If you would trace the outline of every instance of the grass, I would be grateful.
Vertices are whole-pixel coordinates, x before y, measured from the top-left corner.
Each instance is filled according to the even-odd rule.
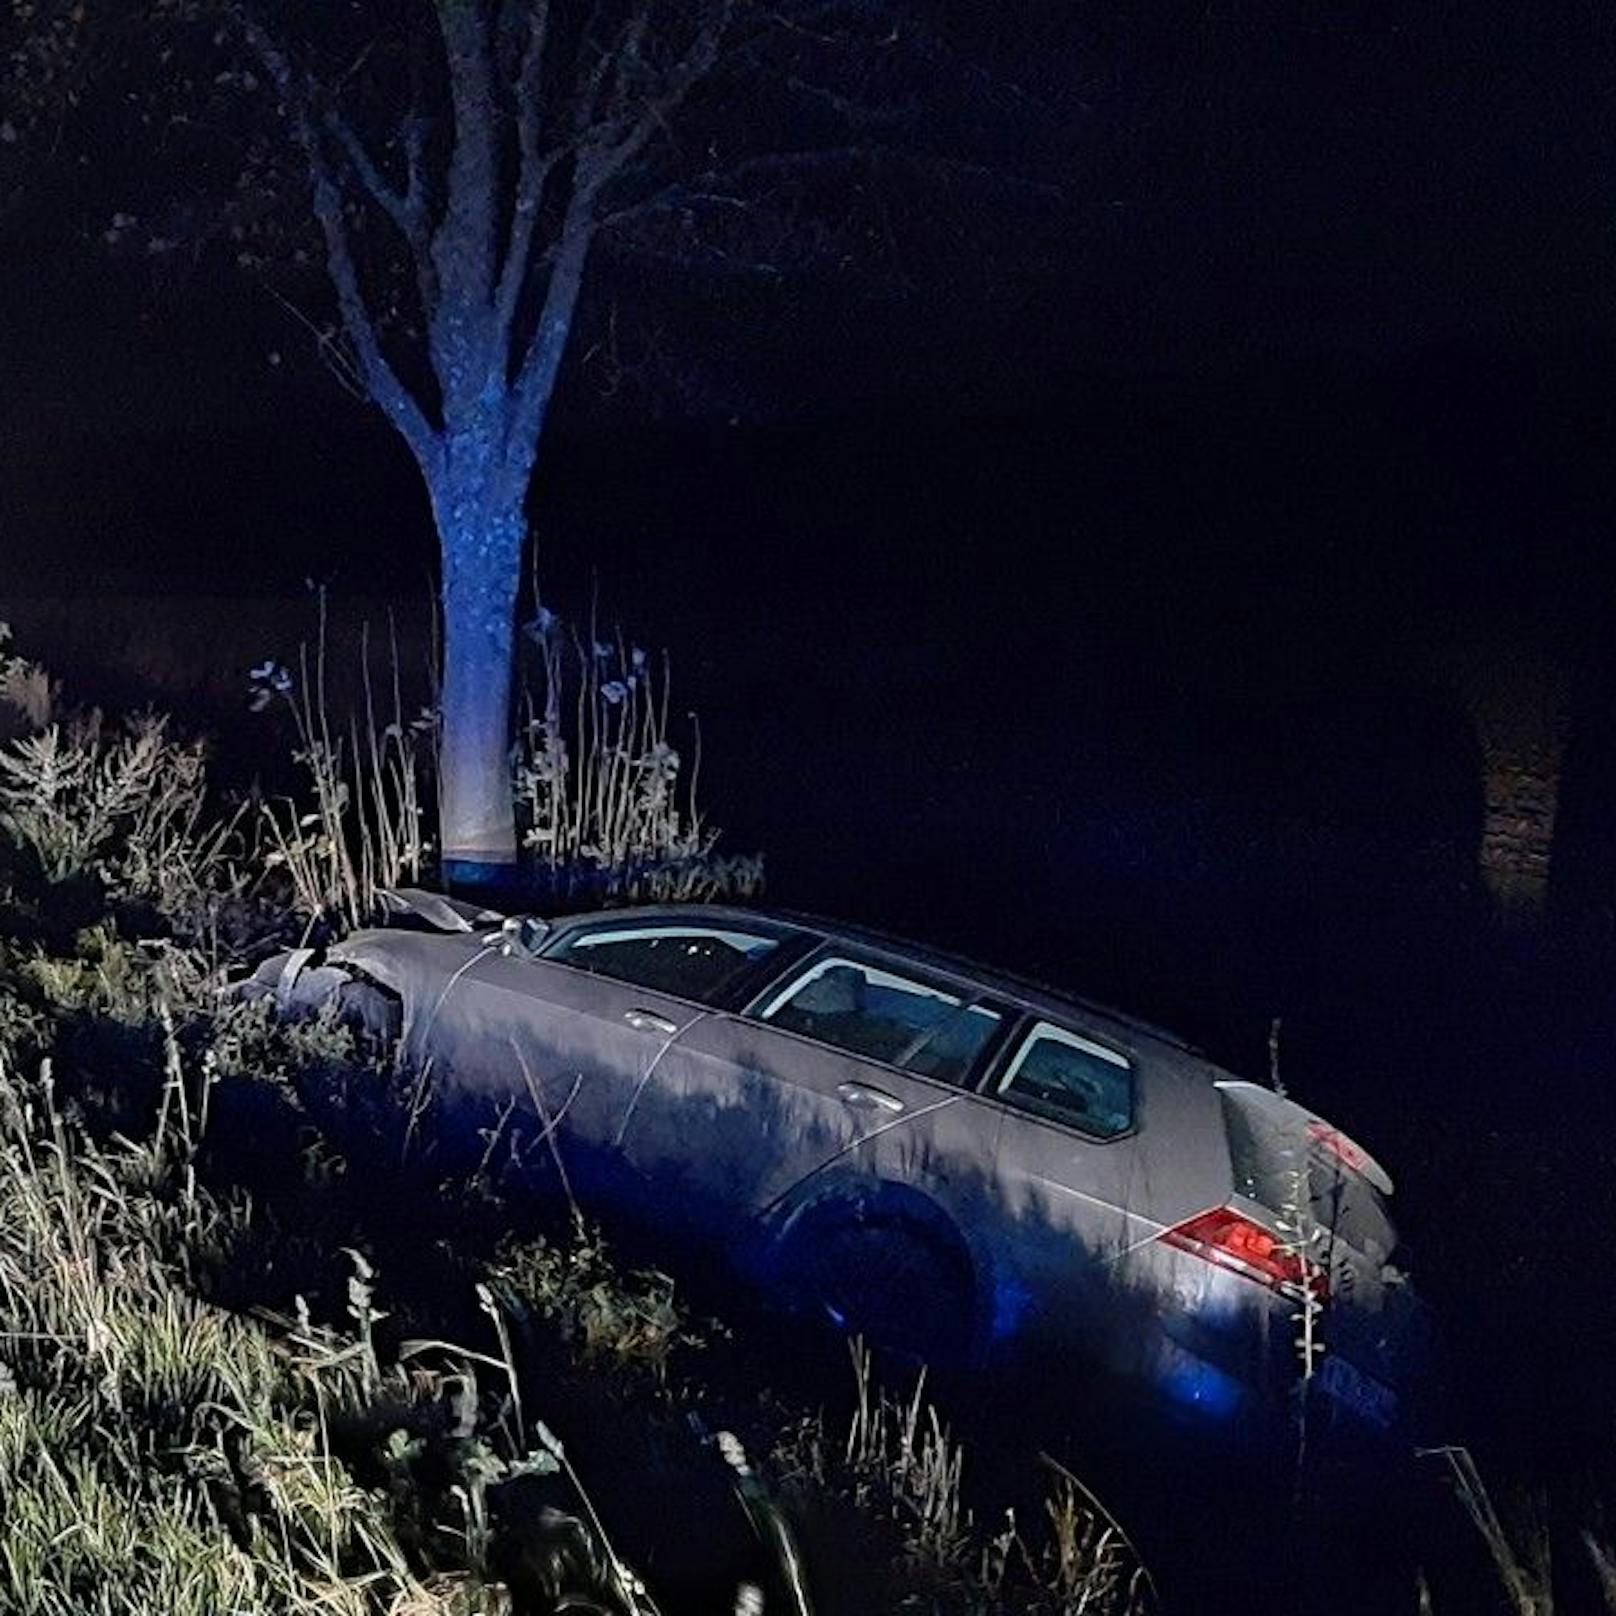
[[[569,1473],[558,1443],[510,1412],[516,1371],[506,1359],[432,1340],[405,1343],[384,1357],[375,1268],[352,1250],[343,1325],[317,1322],[301,1298],[289,1317],[231,1311],[199,1294],[197,1276],[229,1262],[252,1221],[248,1202],[222,1203],[197,1178],[206,1117],[176,1070],[148,1138],[97,1144],[61,1103],[48,1063],[28,1081],[8,1057],[0,1067],[0,1419],[0,1604],[22,1611],[465,1611],[506,1608],[508,1593],[490,1572],[489,1490],[523,1476]],[[614,1611],[647,1608],[585,1499],[582,1559],[565,1575],[566,1589]],[[507,1390],[479,1389],[477,1369],[493,1369]],[[437,1479],[423,1483],[428,1456],[436,1460]]]
[[[651,1268],[625,1272],[614,1262],[609,1246],[599,1230],[577,1217],[568,1236],[507,1242],[497,1251],[491,1272],[501,1295],[508,1297],[515,1308],[548,1319],[584,1361],[620,1371],[647,1373],[665,1384],[671,1359],[680,1347],[701,1347],[706,1337],[694,1328],[669,1276]]]
[[[158,993],[158,964],[100,931],[80,939],[89,957],[27,960],[53,1014],[97,1014],[132,1034],[116,1105],[83,1070],[62,1081],[50,1056],[25,1072],[40,1028],[25,1018],[0,1055],[0,1478],[7,1504],[0,1540],[0,1605],[32,1612],[181,1610],[453,1612],[564,1608],[651,1611],[651,1597],[608,1533],[612,1495],[597,1505],[534,1393],[597,1383],[632,1417],[674,1433],[713,1398],[681,1366],[713,1333],[692,1323],[667,1275],[621,1269],[595,1230],[504,1241],[437,1277],[442,1289],[460,1272],[487,1344],[454,1345],[413,1302],[399,1328],[373,1254],[378,1242],[344,1172],[310,1171],[302,1097],[311,1081],[356,1056],[350,1034],[331,1023],[270,1023],[257,1006],[177,1014]],[[867,1358],[859,1359],[859,1413],[815,1486],[882,1520],[935,1610],[1144,1609],[1139,1603],[1040,1604],[1031,1599],[1033,1558],[990,1582],[958,1496],[964,1456],[920,1391],[902,1407],[874,1388]],[[779,1581],[810,1581],[794,1557],[789,1477],[747,1464],[732,1485]],[[282,1134],[281,1186],[238,1180],[234,1150],[266,1095],[298,1124]],[[500,1501],[538,1479],[562,1489],[572,1508],[513,1518]],[[538,1328],[567,1372],[537,1381],[520,1368],[521,1343]],[[549,1594],[507,1581],[512,1565],[545,1565]],[[309,1227],[323,1256],[277,1231],[296,1220]],[[277,1131],[259,1127],[251,1144],[260,1174]],[[1062,1565],[1090,1547],[1069,1535]]]

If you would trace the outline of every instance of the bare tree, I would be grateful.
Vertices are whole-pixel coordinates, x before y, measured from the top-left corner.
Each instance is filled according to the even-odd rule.
[[[525,506],[542,432],[573,326],[591,248],[604,224],[612,188],[640,164],[718,60],[734,0],[680,7],[637,0],[615,14],[601,6],[581,23],[549,0],[430,0],[447,115],[437,127],[418,49],[408,68],[418,100],[402,108],[391,130],[368,129],[343,104],[355,64],[326,62],[318,71],[295,41],[245,4],[235,9],[243,34],[276,87],[303,163],[355,378],[404,439],[424,476],[441,545],[443,621],[441,793],[443,852],[450,875],[464,880],[515,861],[515,836],[507,757],[516,607],[527,528]],[[384,279],[367,283],[357,226],[365,213],[388,223],[407,263],[422,339],[412,369],[389,352]]]
[[[166,158],[179,177],[178,195],[118,210],[106,235],[142,238],[146,259],[222,227],[246,263],[283,266],[312,257],[321,266],[336,318],[309,314],[328,362],[396,428],[423,475],[440,544],[443,626],[440,775],[442,853],[450,880],[475,881],[515,862],[515,835],[508,757],[517,604],[539,448],[593,265],[635,243],[649,274],[665,280],[692,267],[778,276],[784,264],[878,265],[901,282],[894,206],[934,240],[946,211],[917,205],[899,167],[918,156],[965,187],[989,164],[916,147],[914,110],[936,91],[936,37],[918,0],[363,0],[341,6],[248,0],[149,0],[141,50],[126,55],[114,99],[141,105],[140,137],[108,160],[132,173]],[[199,231],[192,216],[211,206],[214,219]],[[292,238],[273,221],[297,218]]]

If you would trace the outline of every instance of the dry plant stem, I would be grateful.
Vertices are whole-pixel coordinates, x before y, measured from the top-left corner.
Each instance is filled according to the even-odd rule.
[[[541,1123],[542,1137],[548,1147],[570,1210],[575,1231],[583,1228],[584,1220],[560,1151],[557,1129],[571,1107],[582,1086],[583,1076],[578,1073],[566,1099],[553,1117],[549,1113],[523,1050],[513,1036],[511,1043],[529,1095]]]
[[[940,1565],[957,1565],[967,1545],[971,1520],[960,1504],[963,1452],[925,1398],[926,1371],[922,1369],[909,1402],[900,1406],[874,1388],[870,1351],[860,1339],[850,1341],[857,1401],[845,1448],[845,1461],[866,1494],[884,1495],[911,1537],[911,1547],[917,1558]]]
[[[700,730],[695,726],[695,766],[688,770],[669,738],[670,677],[667,657],[662,657],[660,676],[644,652],[626,645],[620,633],[604,641],[592,616],[587,637],[560,628],[549,614],[541,613],[537,665],[541,689],[524,688],[516,782],[524,845],[552,872],[598,880],[607,901],[671,901],[754,891],[762,878],[759,861],[716,857],[717,834],[706,829],[694,796],[699,776]]]
[[[476,1291],[479,1306],[493,1323],[501,1350],[501,1357],[507,1379],[511,1404],[515,1422],[515,1447],[518,1453],[526,1449],[526,1427],[520,1389],[520,1379],[517,1369],[512,1341],[504,1314],[487,1285],[477,1284]]]
[[[1457,1496],[1486,1546],[1515,1616],[1552,1616],[1553,1599],[1549,1541],[1546,1526],[1540,1518],[1528,1523],[1529,1557],[1521,1552],[1506,1532],[1470,1451],[1461,1445],[1416,1450],[1422,1456],[1439,1458],[1448,1466]]]
[[[1056,1475],[1061,1485],[1082,1500],[1084,1506],[1103,1526],[1090,1557],[1092,1569],[1085,1569],[1063,1544],[1056,1545],[1062,1554],[1063,1586],[1074,1588],[1081,1597],[1092,1598],[1095,1585],[1091,1580],[1098,1575],[1108,1579],[1119,1562],[1114,1546],[1120,1543],[1132,1565],[1123,1611],[1139,1610],[1141,1596],[1147,1596],[1153,1609],[1160,1601],[1152,1576],[1127,1532],[1097,1496],[1067,1467],[1045,1452],[1039,1457]],[[1077,1580],[1068,1585],[1064,1579],[1068,1572]],[[1052,1499],[1049,1506],[1052,1514],[1056,1513],[1057,1503]],[[1090,1583],[1090,1593],[1084,1594],[1084,1582]],[[1075,1608],[1081,1610],[1087,1607],[1080,1602]]]
[[[374,919],[377,888],[420,879],[426,849],[419,792],[420,758],[416,741],[417,726],[404,723],[396,635],[391,631],[393,721],[379,725],[368,622],[360,630],[360,661],[364,713],[350,712],[344,736],[335,731],[328,696],[328,602],[321,590],[312,670],[308,643],[300,647],[298,687],[274,686],[286,702],[299,743],[294,758],[304,766],[313,794],[313,809],[301,813],[294,802],[264,805],[262,812],[277,862],[286,868],[309,929],[324,919],[351,930]]]

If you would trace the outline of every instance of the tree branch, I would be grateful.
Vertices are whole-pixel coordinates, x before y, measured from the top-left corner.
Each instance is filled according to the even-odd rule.
[[[439,292],[436,307],[428,312],[431,352],[447,420],[471,405],[486,383],[486,326],[492,311],[498,179],[492,51],[487,11],[480,0],[435,0],[434,6],[446,59],[454,126],[443,210],[431,247]]]
[[[655,132],[662,128],[695,86],[708,74],[719,58],[722,41],[734,12],[736,0],[718,0],[709,6],[690,46],[665,74],[660,93],[647,99],[639,116],[622,138],[589,147],[579,165],[584,171],[579,182],[591,195],[619,174],[633,161]],[[626,87],[620,75],[619,91]]]
[[[364,188],[413,248],[417,244],[408,198],[389,183],[348,121],[335,109],[328,108],[322,114],[320,122],[345,153]]]
[[[597,59],[587,71],[583,67],[583,54],[593,46],[601,6],[597,0],[590,19],[584,30],[577,48],[579,81],[570,119],[573,136],[581,138],[595,123],[599,96],[615,57],[614,50],[597,46]]]
[[[651,0],[637,0],[614,48],[610,53],[614,81],[606,112],[600,123],[607,129],[617,126],[624,120],[636,97],[635,71],[642,61],[641,53],[650,22]]]
[[[537,0],[529,19],[529,30],[515,90],[520,163],[507,246],[495,296],[495,319],[500,341],[507,341],[528,271],[534,233],[549,176],[561,154],[558,148],[545,152],[541,143],[543,66],[549,26],[549,0]]]
[[[543,305],[514,386],[514,403],[506,449],[507,466],[523,474],[531,467],[540,433],[556,385],[582,286],[585,264],[595,229],[586,204],[575,195],[553,252]]]
[[[737,193],[744,182],[769,177],[781,177],[855,164],[893,163],[936,179],[971,180],[987,186],[1057,198],[1064,194],[1057,184],[1011,173],[986,164],[939,156],[927,156],[883,145],[859,143],[756,155],[720,169],[710,169],[666,185],[597,217],[597,229],[613,228],[644,217],[686,206],[715,206],[740,210],[756,200]]]
[[[421,466],[430,472],[440,452],[438,440],[422,410],[387,359],[365,299],[344,216],[341,191],[325,157],[311,107],[307,84],[279,45],[244,6],[236,13],[248,43],[265,67],[283,98],[309,173],[314,211],[325,241],[328,272],[337,300],[342,322],[357,359],[359,372],[370,397],[402,433]]]

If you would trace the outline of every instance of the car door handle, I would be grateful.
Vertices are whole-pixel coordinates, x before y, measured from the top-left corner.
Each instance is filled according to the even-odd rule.
[[[895,1113],[904,1110],[904,1102],[883,1090],[855,1082],[845,1082],[838,1085],[837,1092],[848,1105],[859,1108],[876,1108]]]
[[[676,1023],[662,1016],[646,1010],[636,1008],[626,1011],[623,1018],[627,1024],[639,1031],[660,1033],[669,1036],[675,1035],[680,1029]]]

